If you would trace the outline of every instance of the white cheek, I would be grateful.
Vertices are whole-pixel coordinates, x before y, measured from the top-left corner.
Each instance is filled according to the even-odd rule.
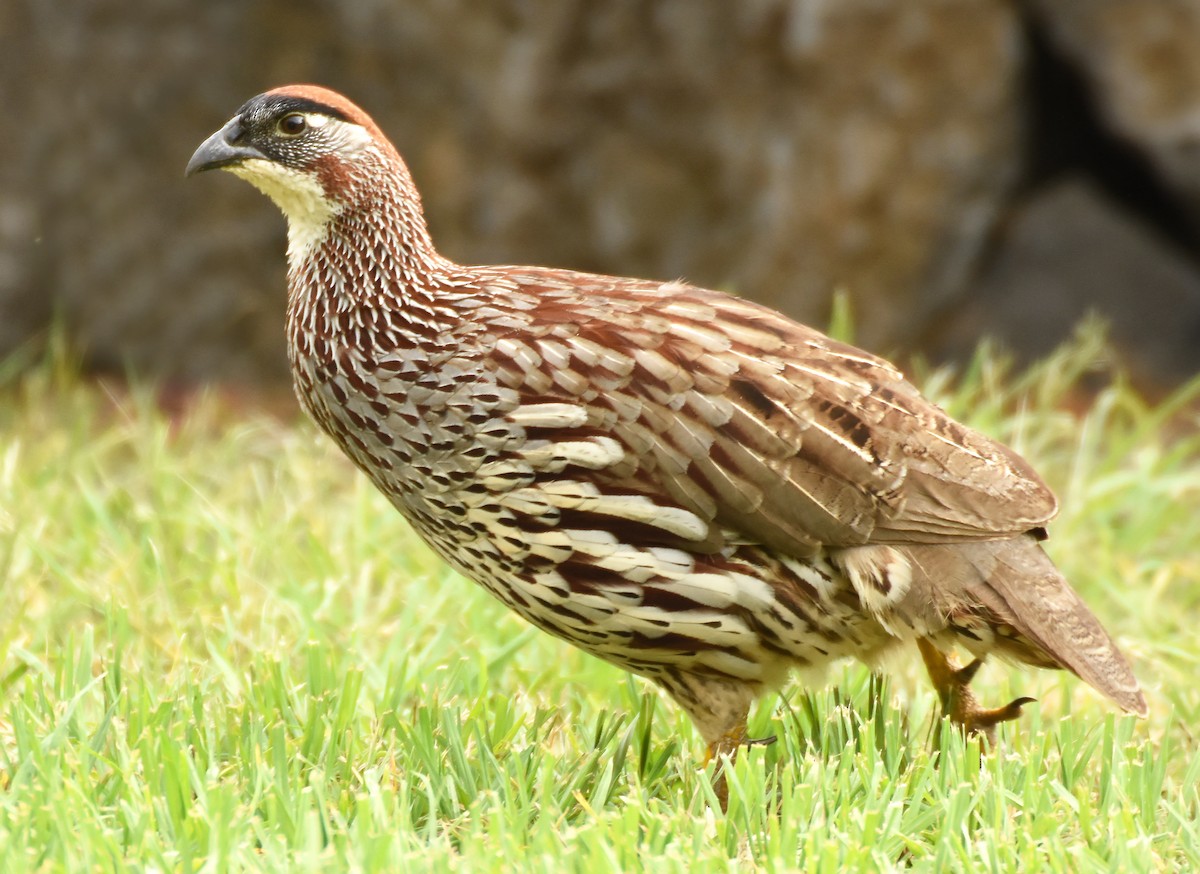
[[[327,197],[321,184],[314,176],[284,167],[276,163],[260,159],[251,159],[229,168],[229,171],[253,185],[273,200],[287,218],[289,226],[288,260],[290,265],[304,259],[326,236],[330,220],[341,208]]]

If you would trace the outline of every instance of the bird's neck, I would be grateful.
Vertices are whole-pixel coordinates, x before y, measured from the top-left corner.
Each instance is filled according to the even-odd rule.
[[[438,255],[431,241],[417,194],[405,171],[369,186],[328,215],[320,229],[315,231],[289,223],[289,327],[293,343],[304,334],[332,339],[340,333],[365,330],[384,331],[405,345],[419,345],[450,329],[454,315],[448,308],[452,275],[460,268]]]
[[[320,165],[315,175],[290,181],[289,204],[275,197],[288,219],[289,233],[288,262],[291,271],[315,258],[336,256],[339,249],[368,249],[376,261],[406,259],[416,269],[432,269],[441,263],[428,232],[420,198],[406,166],[396,155],[393,161],[375,154],[374,160],[363,162],[366,170],[332,159]]]

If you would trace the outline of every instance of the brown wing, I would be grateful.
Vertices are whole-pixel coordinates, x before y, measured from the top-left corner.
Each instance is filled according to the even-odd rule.
[[[1028,531],[1050,520],[1058,509],[1054,496],[1028,464],[1008,448],[959,424],[926,399],[889,363],[795,323],[765,308],[725,297],[711,297],[705,302],[715,310],[712,326],[720,326],[732,339],[731,354],[743,363],[729,384],[728,396],[737,399],[734,419],[718,431],[718,446],[737,445],[756,429],[752,419],[786,436],[787,450],[741,453],[736,468],[744,479],[765,492],[764,509],[796,523],[800,531],[816,534],[823,545],[845,545],[863,542],[938,542],[957,539],[990,539]],[[837,519],[854,533],[840,539],[837,529],[821,535],[823,515]],[[791,488],[773,489],[771,475],[777,468]]]
[[[822,546],[991,539],[1028,531],[1046,522],[1057,511],[1054,496],[1024,461],[1005,447],[959,424],[925,399],[887,362],[798,324],[769,309],[721,294],[675,283],[662,285],[540,270],[523,278],[521,291],[537,294],[536,322],[522,327],[513,341],[528,350],[525,367],[541,367],[556,396],[569,396],[588,405],[587,428],[612,434],[630,449],[633,462],[607,474],[616,486],[666,494],[711,523],[792,554],[805,555]]]

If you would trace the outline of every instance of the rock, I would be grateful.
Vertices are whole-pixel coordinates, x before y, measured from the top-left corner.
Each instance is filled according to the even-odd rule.
[[[1050,39],[1086,77],[1095,102],[1112,129],[1142,150],[1172,187],[1190,202],[1193,218],[1200,218],[1200,50],[1200,0],[1032,0],[1032,8]]]
[[[1027,361],[1050,353],[1088,312],[1097,312],[1111,323],[1111,340],[1134,374],[1149,384],[1169,384],[1194,375],[1200,367],[1200,277],[1188,259],[1104,199],[1087,181],[1072,178],[1041,191],[1014,215],[977,290],[948,321],[940,352],[944,357],[963,358],[982,335],[992,335]]]

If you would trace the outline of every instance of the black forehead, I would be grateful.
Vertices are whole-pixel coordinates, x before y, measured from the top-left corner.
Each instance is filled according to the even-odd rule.
[[[349,121],[348,116],[339,109],[311,99],[280,94],[265,93],[250,99],[237,112],[243,118],[271,118],[292,112],[309,113],[320,113],[342,121]]]

